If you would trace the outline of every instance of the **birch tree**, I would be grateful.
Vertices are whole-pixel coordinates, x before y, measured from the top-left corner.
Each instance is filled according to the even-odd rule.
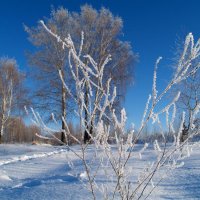
[[[2,141],[2,137],[4,133],[5,128],[8,124],[6,123],[8,122],[11,115],[14,111],[18,110],[23,107],[24,104],[27,104],[28,100],[25,100],[26,94],[25,90],[26,91],[22,85],[23,80],[24,78],[23,74],[18,71],[17,66],[16,60],[7,58],[1,58],[0,61],[0,144]]]
[[[45,18],[46,25],[63,40],[70,34],[74,42],[74,46],[77,50],[80,46],[82,34],[84,31],[85,45],[81,48],[82,55],[90,55],[98,64],[98,68],[103,64],[108,54],[112,54],[112,61],[105,67],[105,74],[103,78],[103,85],[105,85],[108,79],[112,77],[111,92],[116,84],[119,88],[118,101],[115,102],[116,106],[116,110],[120,110],[120,104],[125,96],[126,86],[131,83],[133,75],[133,62],[136,58],[129,43],[121,39],[123,24],[122,19],[114,16],[110,11],[104,8],[98,11],[87,5],[86,5],[81,8],[80,13],[76,12],[71,12],[61,7],[56,10],[52,10],[50,18]],[[63,49],[61,44],[57,42],[57,39],[48,34],[39,23],[39,25],[32,28],[25,27],[27,32],[28,32],[30,41],[37,47],[36,51],[29,55],[29,59],[33,65],[37,67],[38,71],[36,74],[37,78],[40,82],[39,89],[36,94],[37,98],[42,99],[37,101],[40,105],[44,109],[54,113],[57,119],[62,117],[66,118],[67,113],[70,114],[70,108],[74,108],[74,101],[66,91],[58,76],[57,70],[60,70],[64,79],[73,94],[75,84],[69,68],[68,57],[68,49]],[[88,94],[89,90],[87,80],[86,80],[84,96],[86,107],[88,107]],[[85,122],[90,128],[91,134],[93,129],[92,122],[89,124],[88,112],[85,108]],[[87,56],[81,60],[87,65],[89,64],[89,60]],[[89,140],[90,138],[86,130],[85,135],[85,142]],[[62,121],[62,130],[67,129],[66,128]],[[98,96],[97,91],[94,91],[93,96]],[[79,51],[77,56],[81,56]],[[62,138],[64,138],[64,133],[62,133]],[[96,82],[97,86],[100,83]],[[97,116],[100,113],[96,113]]]

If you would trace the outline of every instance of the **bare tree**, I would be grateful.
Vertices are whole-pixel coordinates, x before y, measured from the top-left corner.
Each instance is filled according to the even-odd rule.
[[[180,97],[178,103],[177,101],[177,106],[180,113],[184,110],[185,112],[185,119],[181,139],[183,141],[187,138],[190,131],[192,129],[198,130],[198,128],[200,125],[200,119],[199,115],[195,117],[197,118],[195,120],[192,124],[192,115],[196,109],[200,106],[200,72],[196,70],[196,72],[191,75],[191,76],[184,80],[176,86],[174,91],[177,92],[178,90],[181,91]],[[176,54],[176,60],[178,57],[178,61],[180,59],[181,55],[180,55],[183,50],[181,43],[178,46]],[[199,59],[196,60],[190,63],[191,64],[190,68],[194,69],[198,68],[199,64]],[[189,55],[185,55],[190,59]]]
[[[132,81],[133,69],[132,61],[136,58],[132,51],[131,47],[129,43],[121,40],[121,36],[123,24],[121,18],[113,16],[109,10],[102,8],[99,12],[90,6],[86,5],[81,8],[80,13],[74,12],[70,12],[62,7],[56,10],[52,10],[50,18],[44,18],[48,27],[63,39],[70,34],[74,42],[75,49],[79,49],[83,31],[86,43],[85,43],[81,50],[82,54],[86,56],[82,59],[86,66],[89,62],[87,55],[93,57],[100,68],[108,54],[112,54],[112,61],[106,66],[103,84],[105,84],[110,77],[113,79],[111,90],[117,85],[119,89],[118,99],[118,103],[116,107],[120,109],[120,103],[125,95],[125,87]],[[57,70],[61,71],[64,80],[73,93],[74,84],[67,59],[68,49],[63,49],[62,44],[58,43],[56,39],[47,33],[40,24],[33,28],[26,27],[26,30],[32,43],[37,47],[37,51],[29,55],[29,59],[33,65],[37,66],[38,71],[37,75],[37,79],[41,81],[39,85],[39,89],[36,94],[41,100],[43,108],[47,109],[59,116],[60,112],[62,117],[66,118],[66,107],[68,107],[68,113],[69,113],[74,101],[66,91],[58,76]],[[91,134],[93,131],[92,124],[95,119],[89,124],[88,112],[85,108],[85,122],[90,129]],[[88,92],[89,90],[87,80],[85,80],[85,104],[88,105]],[[85,135],[85,141],[88,141],[90,138],[86,130]],[[98,96],[97,91],[94,91],[94,99]],[[62,129],[65,130],[66,128],[62,121]],[[64,143],[64,132],[62,135],[62,140]],[[77,56],[81,56],[79,52]],[[100,83],[96,82],[97,86]]]
[[[184,128],[182,134],[182,143],[187,138],[190,131],[190,129],[195,129],[197,130],[200,125],[200,119],[198,115],[193,123],[191,123],[192,119],[192,114],[200,105],[200,78],[198,73],[195,73],[195,74],[183,82],[181,88],[181,93],[180,100],[178,105],[180,110],[185,110],[186,112],[186,119],[184,124]]]
[[[23,105],[27,103],[27,102],[24,97],[27,95],[25,95],[26,90],[24,88],[22,84],[24,77],[24,75],[18,71],[16,60],[7,58],[1,58],[0,61],[0,127],[0,144],[2,141],[2,136],[4,133],[5,126],[9,125],[8,121],[11,115],[12,112],[12,114],[23,107]]]

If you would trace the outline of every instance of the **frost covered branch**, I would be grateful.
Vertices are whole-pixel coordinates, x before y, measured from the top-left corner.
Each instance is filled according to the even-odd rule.
[[[103,83],[104,70],[107,64],[111,59],[110,55],[107,56],[102,64],[97,63],[90,55],[81,55],[84,44],[84,36],[83,32],[79,51],[76,50],[70,35],[63,40],[59,36],[54,33],[41,20],[41,23],[45,30],[62,44],[63,48],[67,48],[69,52],[69,65],[76,88],[76,95],[72,93],[64,81],[64,77],[60,73],[60,77],[67,91],[75,101],[77,105],[76,115],[78,115],[80,122],[82,137],[86,131],[90,138],[90,142],[85,144],[79,139],[71,133],[64,118],[62,119],[68,129],[60,130],[73,139],[80,145],[81,153],[74,152],[73,147],[69,147],[82,162],[85,170],[85,174],[87,178],[90,192],[91,192],[93,199],[97,199],[97,195],[100,191],[103,199],[146,199],[165,176],[167,172],[181,166],[183,157],[189,156],[191,146],[188,141],[196,134],[192,129],[189,137],[183,142],[180,141],[182,131],[185,118],[183,113],[179,129],[177,133],[174,129],[174,123],[176,116],[176,103],[181,95],[179,91],[168,105],[164,106],[160,105],[160,101],[164,98],[171,88],[181,81],[185,80],[199,69],[199,63],[195,69],[190,67],[200,54],[200,39],[195,45],[193,35],[189,34],[186,38],[183,52],[178,64],[177,69],[172,79],[163,91],[159,93],[156,86],[157,80],[157,70],[161,57],[156,62],[153,77],[152,94],[150,94],[145,107],[144,113],[139,130],[136,134],[133,128],[128,134],[126,131],[126,124],[127,118],[125,109],[122,109],[120,114],[116,113],[114,106],[116,95],[116,87],[112,92],[110,86],[113,79],[108,79],[106,83]],[[173,134],[174,142],[168,145],[163,130],[159,130],[163,133],[163,143],[159,144],[157,140],[154,141],[152,152],[154,156],[153,162],[148,163],[148,160],[144,167],[135,174],[134,169],[129,164],[132,160],[141,159],[149,145],[146,143],[142,149],[137,149],[137,142],[140,137],[142,132],[151,119],[154,123],[158,123],[160,128],[163,127],[159,117],[163,114],[166,114],[166,125],[171,134]],[[35,123],[40,124],[43,129],[54,137],[54,131],[50,130],[42,121],[38,114],[33,112],[35,119]],[[89,144],[91,143],[94,150],[93,160],[88,161],[87,157]],[[98,177],[103,175],[105,179],[110,182],[109,186],[98,182]],[[192,115],[190,123],[194,123],[195,117],[199,111],[199,105]],[[90,90],[85,97],[85,89]],[[93,165],[94,162],[98,163],[96,169]],[[172,110],[172,115],[170,121],[170,110]],[[87,122],[85,118],[86,113],[88,117]],[[183,155],[187,150],[187,156]],[[84,102],[87,97],[87,104]],[[90,132],[93,128],[93,133]],[[160,174],[161,179],[158,178]]]

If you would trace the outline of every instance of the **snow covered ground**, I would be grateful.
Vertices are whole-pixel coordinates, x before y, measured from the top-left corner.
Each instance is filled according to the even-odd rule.
[[[0,144],[0,200],[8,200],[12,199],[19,200],[40,200],[45,199],[49,200],[68,199],[66,200],[75,199],[92,199],[88,191],[84,186],[85,180],[83,167],[81,161],[65,148],[63,147],[58,147],[39,145],[16,145],[12,144],[6,145]],[[185,160],[185,166],[174,171],[165,179],[149,198],[150,199],[200,199],[200,148],[195,148],[192,156]],[[146,160],[151,160],[153,155],[149,147],[142,159],[134,160],[132,164],[135,168],[135,172],[141,168],[142,168]],[[96,181],[99,183],[106,183],[106,180],[102,176],[98,176]],[[90,151],[92,157],[94,149],[90,146],[89,149],[88,159],[90,159]],[[79,146],[72,147],[77,151],[79,151]]]

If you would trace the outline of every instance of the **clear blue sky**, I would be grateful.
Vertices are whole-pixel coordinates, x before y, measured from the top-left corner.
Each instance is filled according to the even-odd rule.
[[[159,55],[164,57],[159,70],[159,89],[163,88],[169,78],[172,71],[170,64],[172,63],[173,53],[176,47],[175,43],[178,38],[184,38],[187,33],[192,32],[196,38],[200,37],[200,0],[87,0],[89,1],[74,0],[0,0],[0,56],[7,56],[16,58],[20,67],[20,69],[26,72],[28,69],[24,53],[27,50],[31,48],[31,44],[27,41],[27,35],[23,29],[23,23],[29,26],[36,25],[37,21],[41,19],[45,16],[49,16],[51,5],[57,7],[62,5],[72,11],[77,11],[80,9],[80,5],[87,3],[98,9],[102,6],[108,8],[116,15],[121,16],[124,21],[124,39],[130,41],[133,47],[133,50],[139,54],[140,60],[136,67],[135,74],[135,82],[133,86],[129,88],[126,99],[125,104],[130,122],[135,122],[136,124],[140,121],[146,100],[151,89],[153,69],[155,61]]]

